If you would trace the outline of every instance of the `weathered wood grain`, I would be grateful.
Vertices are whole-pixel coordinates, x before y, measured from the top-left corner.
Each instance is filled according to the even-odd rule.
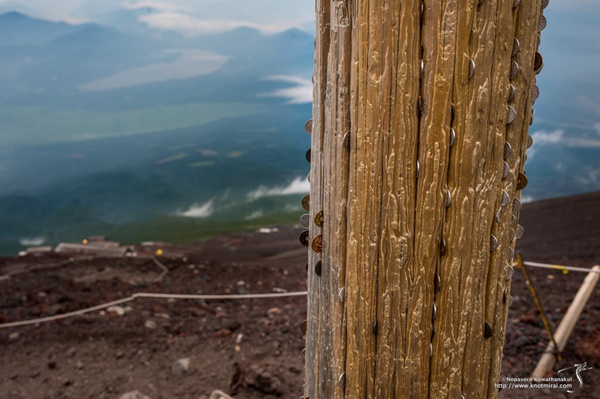
[[[517,219],[512,210],[512,201],[519,196],[515,183],[522,172],[531,106],[530,93],[534,79],[533,58],[537,45],[535,28],[540,12],[540,0],[525,0],[514,8],[515,0],[317,0],[311,177],[311,220],[322,210],[325,222],[322,227],[310,223],[310,239],[323,235],[323,253],[309,250],[309,291],[305,397],[313,399],[358,398],[495,398],[510,285],[506,279]],[[520,64],[520,75],[510,78],[512,59]],[[508,123],[508,102],[517,111],[514,122]],[[512,54],[515,36],[521,44],[519,53]],[[508,101],[510,83],[515,86],[515,96]],[[321,262],[321,275],[314,273],[315,263]],[[506,158],[505,142],[514,150]],[[505,194],[511,203],[500,206]],[[456,140],[451,144],[451,129],[456,133]],[[505,177],[505,161],[510,171]]]

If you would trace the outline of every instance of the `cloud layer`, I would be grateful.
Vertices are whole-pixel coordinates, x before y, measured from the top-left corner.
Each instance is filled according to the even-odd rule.
[[[273,196],[277,196],[308,193],[310,190],[310,184],[306,178],[297,177],[288,186],[268,188],[264,186],[261,186],[247,195],[248,200],[255,200],[264,197]]]

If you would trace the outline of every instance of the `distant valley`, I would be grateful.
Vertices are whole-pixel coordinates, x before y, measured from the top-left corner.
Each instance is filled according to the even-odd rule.
[[[302,211],[298,201],[308,189],[307,174],[310,168],[303,156],[311,141],[302,124],[311,117],[311,90],[313,35],[296,29],[268,36],[248,27],[208,36],[188,37],[173,32],[153,30],[139,21],[140,15],[154,12],[151,8],[119,11],[105,16],[101,25],[90,23],[78,25],[46,21],[11,12],[0,15],[0,254],[11,254],[33,244],[53,244],[100,233],[130,243],[144,240],[185,242],[228,231],[251,229],[263,225],[295,222]],[[525,168],[531,182],[523,194],[528,201],[600,189],[600,119],[587,108],[561,107],[544,89],[557,87],[552,70],[547,76],[540,75],[541,98],[536,105],[536,120],[531,129],[535,143]],[[577,83],[566,96],[591,95],[592,85]]]

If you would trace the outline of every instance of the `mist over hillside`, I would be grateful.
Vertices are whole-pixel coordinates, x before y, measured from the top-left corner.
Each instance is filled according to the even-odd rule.
[[[158,13],[153,7],[114,8],[86,3],[87,11],[101,10],[93,23],[74,24],[44,20],[13,11],[0,15],[0,210],[0,254],[12,253],[27,245],[80,239],[91,234],[107,234],[123,240],[192,240],[215,232],[255,227],[262,224],[292,222],[300,215],[299,199],[308,189],[307,174],[310,168],[303,156],[311,141],[301,126],[311,117],[313,35],[297,28],[268,35],[247,25],[204,35],[157,29],[144,22]],[[531,182],[524,193],[525,200],[538,199],[600,189],[600,118],[594,106],[596,82],[577,81],[570,86],[557,79],[551,65],[563,63],[555,52],[549,50],[544,71],[538,78],[542,94],[536,105],[536,118],[531,130],[535,142],[525,169]],[[559,90],[563,98],[576,98],[590,107],[562,106],[548,91]],[[562,36],[545,31],[542,49],[552,40],[568,46]],[[592,73],[589,65],[582,72],[585,77]],[[573,57],[581,53],[572,47]]]

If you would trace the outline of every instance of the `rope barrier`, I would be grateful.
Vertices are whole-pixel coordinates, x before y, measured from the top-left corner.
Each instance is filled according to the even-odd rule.
[[[600,271],[589,268],[569,266],[565,266],[552,264],[546,264],[534,262],[523,262],[524,265],[530,267],[544,268],[548,269],[561,270],[564,274],[568,274],[569,271],[572,271],[588,273],[600,273]],[[513,264],[518,266],[518,262],[514,261]]]
[[[258,299],[303,296],[307,296],[307,291],[299,292],[275,293],[253,294],[235,294],[213,295],[174,294],[146,293],[136,293],[128,297],[95,306],[63,314],[29,320],[0,324],[0,328],[18,327],[28,325],[36,324],[58,320],[76,316],[108,308],[113,306],[132,301],[139,298],[174,299],[191,299],[208,300],[231,299]]]

